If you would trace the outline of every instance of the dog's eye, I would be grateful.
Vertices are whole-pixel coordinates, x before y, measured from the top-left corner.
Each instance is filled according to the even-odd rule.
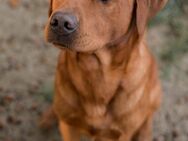
[[[111,0],[100,0],[102,3],[106,4]]]

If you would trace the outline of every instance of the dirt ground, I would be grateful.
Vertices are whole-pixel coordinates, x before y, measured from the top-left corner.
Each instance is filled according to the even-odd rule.
[[[0,3],[0,141],[60,141],[60,137],[56,127],[47,133],[38,128],[39,119],[41,112],[49,106],[53,91],[53,78],[59,50],[53,47],[45,42],[43,30],[47,20],[48,0],[22,0],[19,4],[19,0],[12,0],[11,4],[8,0],[1,0]],[[188,141],[188,72],[188,54],[176,59],[178,60],[172,65],[167,65],[162,62],[158,56],[158,55],[165,47],[165,41],[168,37],[168,33],[165,26],[162,25],[149,29],[149,36],[148,41],[154,53],[158,59],[161,72],[161,76],[164,92],[163,103],[160,110],[156,115],[154,123],[154,141]]]

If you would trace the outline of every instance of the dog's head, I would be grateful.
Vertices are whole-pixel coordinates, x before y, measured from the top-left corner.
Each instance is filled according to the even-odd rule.
[[[80,51],[93,51],[103,47],[109,44],[113,40],[117,39],[128,32],[131,22],[135,17],[135,26],[137,29],[139,35],[142,35],[144,33],[145,29],[148,19],[157,13],[165,4],[167,0],[51,0],[49,12],[49,21],[46,27],[46,37],[48,41],[52,43],[61,48],[69,48],[73,50]]]

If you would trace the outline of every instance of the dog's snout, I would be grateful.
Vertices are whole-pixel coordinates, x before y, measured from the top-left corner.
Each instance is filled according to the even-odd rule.
[[[70,13],[69,13],[58,12],[54,13],[51,19],[50,24],[51,29],[55,31],[57,33],[63,34],[64,35],[68,35],[74,32],[78,27],[78,22],[77,18],[74,14]]]

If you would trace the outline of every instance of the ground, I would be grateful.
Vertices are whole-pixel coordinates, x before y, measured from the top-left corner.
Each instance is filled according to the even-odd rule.
[[[60,141],[60,137],[57,128],[47,132],[42,131],[38,126],[40,116],[42,111],[47,108],[50,104],[53,91],[53,86],[54,74],[59,50],[46,43],[43,30],[47,20],[48,2],[47,0],[21,0],[1,0],[0,5],[0,141]],[[186,53],[178,55],[173,63],[166,63],[160,58],[160,54],[166,49],[167,39],[169,36],[169,30],[166,25],[160,25],[152,26],[149,30],[148,37],[148,41],[151,48],[158,61],[164,93],[162,105],[158,113],[156,113],[154,124],[154,136],[155,141],[188,141],[188,86],[187,88],[188,80],[188,54]]]

